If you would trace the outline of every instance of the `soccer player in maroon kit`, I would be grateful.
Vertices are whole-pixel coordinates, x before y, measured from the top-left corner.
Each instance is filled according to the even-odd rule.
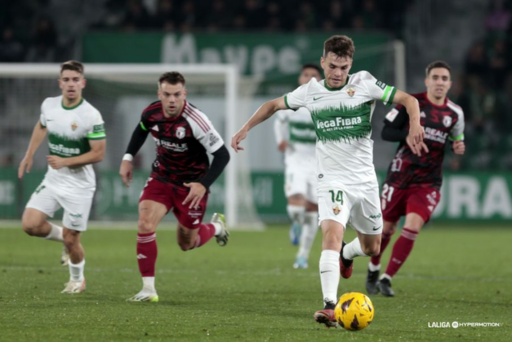
[[[391,284],[391,280],[409,256],[420,230],[429,219],[440,200],[440,189],[442,182],[442,167],[445,150],[448,141],[453,142],[452,148],[455,153],[461,155],[465,153],[464,134],[464,115],[462,109],[446,97],[452,84],[449,65],[442,61],[435,61],[427,66],[425,84],[428,91],[414,95],[419,100],[421,125],[425,127],[425,139],[421,144],[422,156],[412,153],[408,136],[408,116],[404,107],[399,105],[386,115],[382,138],[388,141],[401,142],[388,170],[387,177],[382,189],[381,202],[384,223],[380,250],[379,254],[371,258],[365,287],[370,295],[381,292],[384,296],[395,296]],[[405,216],[405,223],[400,236],[394,244],[392,254],[385,272],[379,280],[380,266],[380,258],[396,229],[401,216]]]
[[[184,77],[178,72],[163,73],[159,80],[158,96],[159,100],[151,104],[143,111],[141,119],[133,134],[120,167],[120,174],[125,185],[129,187],[133,174],[132,160],[150,133],[157,143],[157,155],[152,167],[152,171],[139,200],[139,211],[137,249],[138,263],[143,282],[143,290],[127,300],[157,302],[159,298],[155,288],[155,265],[157,256],[156,229],[161,220],[171,209],[178,220],[177,233],[177,243],[184,252],[205,245],[214,235],[220,247],[226,245],[229,234],[225,227],[225,220],[222,214],[214,214],[211,223],[203,224],[202,220],[206,210],[209,187],[222,172],[229,161],[230,157],[222,139],[205,114],[186,101],[187,92]],[[207,153],[213,154],[213,159],[210,165]]]

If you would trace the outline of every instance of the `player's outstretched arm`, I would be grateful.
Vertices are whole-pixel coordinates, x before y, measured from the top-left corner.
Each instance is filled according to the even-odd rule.
[[[140,123],[139,123],[135,129],[129,142],[128,147],[121,163],[120,169],[119,173],[125,186],[128,188],[133,178],[133,167],[132,162],[133,158],[137,153],[140,149],[144,143],[149,133],[148,131],[144,129]]]
[[[412,96],[399,90],[398,89],[394,97],[393,102],[403,105],[406,109],[409,116],[409,133],[406,139],[406,141],[413,153],[419,156],[421,155],[421,151],[424,150],[428,154],[428,149],[425,143],[423,142],[424,138],[424,130],[420,122],[420,112],[418,100]]]
[[[245,139],[250,129],[251,129],[272,116],[276,111],[280,110],[287,109],[285,102],[284,97],[281,97],[276,99],[266,102],[261,106],[258,109],[253,115],[233,137],[232,136],[231,147],[237,152],[244,149],[238,145],[240,145],[241,141]]]
[[[35,126],[25,155],[20,164],[18,171],[18,176],[21,180],[25,172],[29,173],[31,169],[33,162],[33,156],[39,147],[46,136],[47,128],[42,126],[40,122],[38,121]]]

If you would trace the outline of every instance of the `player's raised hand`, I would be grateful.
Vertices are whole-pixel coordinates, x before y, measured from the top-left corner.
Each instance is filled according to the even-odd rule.
[[[245,149],[239,146],[239,145],[241,141],[245,139],[247,135],[247,131],[242,129],[239,131],[232,137],[231,146],[235,151],[236,152],[238,152],[239,150],[243,150]]]
[[[47,156],[47,159],[48,163],[52,168],[57,170],[67,166],[67,163],[66,158],[62,158],[54,155],[49,155],[51,156]]]
[[[455,154],[463,155],[465,152],[465,145],[464,141],[460,140],[458,140],[454,142],[452,147]]]
[[[206,192],[206,188],[200,183],[196,182],[191,182],[193,183],[184,183],[184,186],[189,188],[190,190],[188,195],[185,199],[182,204],[185,205],[190,202],[189,209],[193,208],[197,208],[199,205]]]
[[[28,156],[25,156],[21,162],[18,171],[18,175],[19,179],[22,179],[24,175],[25,171],[27,172],[25,173],[30,173],[31,168],[33,164],[33,158]]]
[[[127,160],[123,160],[121,164],[119,173],[122,179],[122,180],[126,187],[129,187],[131,182],[132,182],[133,176],[133,167],[132,162],[131,162]]]

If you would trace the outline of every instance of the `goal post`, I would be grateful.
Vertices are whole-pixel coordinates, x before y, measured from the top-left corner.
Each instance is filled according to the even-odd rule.
[[[241,102],[252,99],[252,94],[247,94],[247,89],[255,88],[256,78],[241,77],[237,66],[233,64],[85,64],[84,74],[87,81],[84,97],[101,112],[106,123],[108,145],[116,145],[109,149],[110,153],[106,167],[115,170],[121,159],[128,130],[120,127],[126,125],[123,121],[129,120],[132,131],[136,124],[134,116],[140,116],[142,109],[140,105],[147,104],[157,99],[156,95],[158,78],[162,73],[169,71],[177,71],[184,74],[189,92],[187,99],[193,104],[200,102],[199,109],[203,110],[223,137],[232,157],[224,173],[223,209],[225,213],[228,227],[235,228],[261,229],[263,225],[257,214],[253,199],[249,168],[247,168],[248,156],[244,153],[235,154],[230,147],[231,138],[252,113],[240,109],[247,107]],[[19,138],[10,140],[9,149],[23,150],[27,148],[31,130],[39,115],[41,102],[47,97],[59,96],[60,92],[57,86],[57,80],[60,70],[60,64],[10,64],[0,64],[0,93],[5,94],[0,99],[0,109],[4,115],[3,129],[24,134],[24,147]],[[26,122],[17,121],[21,112],[26,116]],[[44,160],[39,160],[39,167],[43,167]],[[131,112],[128,120],[128,108]],[[99,169],[106,169],[101,164]],[[91,87],[97,90],[90,91]],[[151,163],[145,162],[146,166]]]

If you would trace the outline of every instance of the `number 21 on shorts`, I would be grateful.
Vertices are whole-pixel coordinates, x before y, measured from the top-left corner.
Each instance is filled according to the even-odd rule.
[[[329,192],[331,195],[331,199],[333,203],[338,202],[342,205],[343,205],[343,191],[341,190],[336,191],[334,190],[329,190]]]

